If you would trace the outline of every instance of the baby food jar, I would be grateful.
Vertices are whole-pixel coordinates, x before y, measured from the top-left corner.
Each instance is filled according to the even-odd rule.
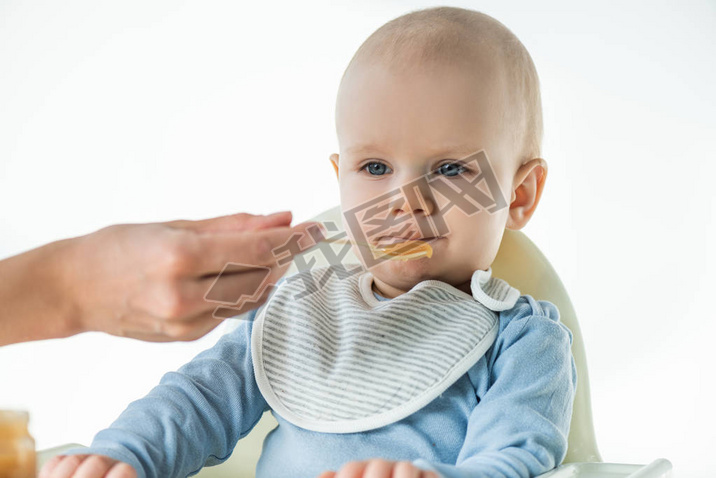
[[[22,411],[0,410],[0,478],[34,478],[36,473],[35,441],[28,431],[29,413]]]

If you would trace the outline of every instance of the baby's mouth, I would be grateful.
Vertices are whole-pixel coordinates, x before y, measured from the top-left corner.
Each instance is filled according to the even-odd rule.
[[[377,247],[384,246],[407,242],[413,242],[420,243],[418,242],[430,243],[442,238],[442,236],[429,237],[415,238],[410,238],[391,236],[380,236],[376,242]]]
[[[385,236],[381,236],[378,240],[376,245],[371,247],[381,253],[400,260],[405,260],[416,259],[425,257],[430,258],[433,251],[430,245],[443,237],[425,237],[418,239],[408,239],[403,237]]]

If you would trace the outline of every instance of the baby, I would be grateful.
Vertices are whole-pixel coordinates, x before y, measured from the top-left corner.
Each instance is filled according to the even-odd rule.
[[[408,13],[383,25],[362,44],[345,71],[338,93],[336,116],[340,153],[329,157],[338,177],[345,228],[362,267],[351,271],[338,265],[304,270],[280,282],[268,302],[214,346],[163,379],[146,397],[132,403],[109,428],[98,432],[90,448],[73,450],[45,465],[40,477],[183,477],[228,459],[238,440],[247,435],[268,409],[280,424],[265,439],[256,474],[263,478],[398,478],[533,477],[556,467],[565,457],[577,376],[571,352],[572,333],[561,323],[555,305],[524,295],[491,273],[505,228],[520,230],[534,213],[544,186],[548,166],[540,156],[542,125],[538,77],[528,52],[511,31],[488,15],[462,8],[438,7]],[[429,244],[430,254],[412,254],[412,260],[387,260],[375,251],[399,243],[414,253],[411,239]]]

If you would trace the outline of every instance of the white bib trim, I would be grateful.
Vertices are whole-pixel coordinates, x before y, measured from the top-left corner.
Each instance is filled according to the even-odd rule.
[[[294,425],[318,432],[333,433],[354,433],[373,429],[399,421],[426,406],[469,370],[494,343],[499,327],[499,311],[511,308],[520,296],[519,291],[500,279],[491,277],[491,269],[474,271],[471,283],[472,296],[442,281],[428,280],[419,283],[406,293],[387,301],[379,301],[372,293],[373,277],[369,270],[340,280],[327,266],[298,273],[282,283],[256,317],[251,338],[253,366],[258,387],[272,409]],[[315,281],[310,294],[295,298],[307,290],[307,280]]]

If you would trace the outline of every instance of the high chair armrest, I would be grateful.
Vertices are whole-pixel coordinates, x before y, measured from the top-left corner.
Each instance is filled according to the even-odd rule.
[[[561,465],[551,471],[538,476],[537,478],[603,478],[607,477],[612,478],[667,478],[671,476],[673,466],[670,461],[666,459],[660,458],[646,465],[593,462],[570,463]]]

